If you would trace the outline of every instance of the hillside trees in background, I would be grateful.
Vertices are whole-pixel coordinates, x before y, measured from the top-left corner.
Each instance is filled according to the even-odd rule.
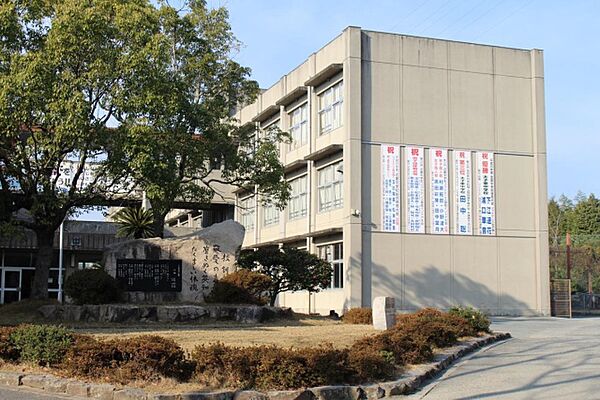
[[[580,192],[572,199],[562,194],[558,199],[550,198],[548,205],[548,215],[551,277],[556,278],[566,278],[566,264],[565,241],[567,232],[571,233],[572,251],[572,282],[574,291],[588,291],[590,282],[594,292],[600,292],[600,200],[593,194],[586,195]]]

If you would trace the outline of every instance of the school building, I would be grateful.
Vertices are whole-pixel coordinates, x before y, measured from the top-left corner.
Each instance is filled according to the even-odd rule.
[[[498,315],[550,315],[547,225],[547,197],[543,51],[491,46],[370,31],[350,26],[338,36],[261,94],[255,103],[236,111],[241,124],[255,124],[258,135],[275,126],[291,134],[292,144],[280,144],[280,154],[291,189],[291,201],[284,211],[262,203],[252,190],[237,191],[235,218],[246,227],[244,248],[278,245],[304,248],[330,261],[334,269],[331,288],[317,293],[298,292],[280,294],[279,303],[301,312],[341,312],[351,307],[370,306],[375,296],[394,296],[399,310],[412,310],[427,306],[446,308],[456,305],[471,305]]]

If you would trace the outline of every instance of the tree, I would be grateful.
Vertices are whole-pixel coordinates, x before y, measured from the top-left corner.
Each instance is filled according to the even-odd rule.
[[[113,218],[120,226],[117,231],[117,237],[127,237],[136,239],[152,237],[154,234],[152,227],[153,223],[152,211],[146,210],[140,207],[126,207],[118,211]]]
[[[248,250],[242,251],[237,262],[239,267],[259,272],[272,278],[268,294],[270,305],[274,306],[279,292],[306,290],[310,292],[317,292],[330,286],[333,269],[330,263],[304,250],[289,248],[264,247],[257,250]]]
[[[157,236],[163,236],[164,219],[177,199],[200,204],[209,204],[224,185],[253,188],[281,208],[289,197],[289,186],[283,178],[283,167],[279,161],[278,144],[288,136],[277,129],[257,136],[254,126],[239,126],[232,116],[234,109],[253,100],[259,91],[257,83],[249,79],[250,70],[233,61],[232,56],[239,44],[232,33],[226,8],[208,9],[204,1],[193,0],[186,2],[187,9],[184,14],[162,2],[158,12],[159,31],[135,70],[143,70],[144,85],[131,79],[124,100],[125,119],[121,122],[129,134],[123,145],[124,160],[134,173],[137,186],[144,190],[151,205],[154,220],[153,229]]]
[[[9,0],[0,4],[0,131],[0,189],[5,203],[10,205],[10,214],[23,208],[29,214],[27,219],[16,221],[35,232],[38,245],[37,264],[32,290],[32,298],[47,298],[48,271],[52,261],[54,234],[61,223],[79,207],[93,206],[123,190],[127,170],[111,160],[122,160],[118,155],[125,130],[108,128],[113,117],[124,111],[117,108],[123,104],[125,87],[130,87],[141,50],[147,46],[159,29],[155,9],[145,0],[31,0],[27,1]],[[64,170],[71,170],[72,174],[66,175]]]
[[[600,233],[600,201],[591,193],[588,197],[581,197],[574,208],[574,225],[573,227],[576,234],[586,234],[588,235]]]

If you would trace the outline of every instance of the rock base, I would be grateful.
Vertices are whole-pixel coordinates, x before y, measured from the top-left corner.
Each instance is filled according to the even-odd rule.
[[[126,304],[111,304],[107,305],[46,305],[39,308],[38,312],[46,319],[50,321],[91,322],[126,323],[153,322],[164,322],[168,323],[179,322],[233,321],[244,324],[254,324],[276,319],[290,318],[293,314],[290,308],[244,305],[148,305]]]

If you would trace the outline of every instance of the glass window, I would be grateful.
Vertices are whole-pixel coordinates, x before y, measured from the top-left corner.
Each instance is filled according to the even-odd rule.
[[[304,217],[307,215],[307,175],[302,176],[297,178],[289,181],[290,186],[291,188],[289,204],[289,219],[292,220]]]
[[[308,107],[306,103],[290,112],[290,127],[289,131],[292,141],[290,145],[290,149],[294,149],[300,147],[304,145],[308,142]]]
[[[273,204],[265,204],[263,207],[263,220],[264,226],[269,226],[274,225],[279,223],[279,209]]]
[[[319,129],[320,134],[325,134],[332,130],[342,126],[343,110],[343,81],[342,81],[327,89],[319,95]]]
[[[343,245],[342,241],[337,243],[331,244],[318,247],[318,251],[319,257],[331,263],[333,271],[332,272],[331,288],[343,288],[344,279],[343,256]]]
[[[326,211],[343,207],[343,160],[335,163],[320,169],[318,172],[318,189],[319,211]]]
[[[244,226],[246,230],[254,229],[255,223],[255,199],[253,196],[240,200],[239,205],[239,222]]]

